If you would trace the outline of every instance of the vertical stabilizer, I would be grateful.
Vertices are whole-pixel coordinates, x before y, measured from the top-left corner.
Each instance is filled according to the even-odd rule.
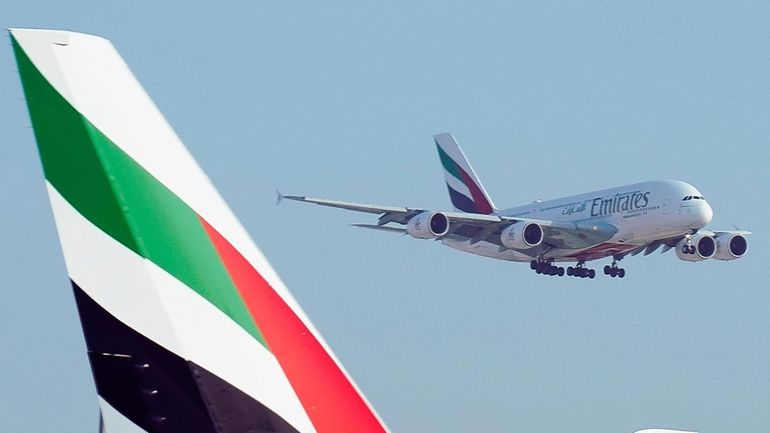
[[[450,198],[455,209],[465,212],[484,214],[492,214],[496,209],[461,149],[451,134],[447,133],[441,133],[433,136],[436,144],[443,170]]]
[[[11,29],[11,35],[58,232],[82,325],[101,410],[101,430],[110,433],[147,432],[184,432],[375,433],[387,430],[239,222],[142,88],[109,41],[98,37],[63,31]]]

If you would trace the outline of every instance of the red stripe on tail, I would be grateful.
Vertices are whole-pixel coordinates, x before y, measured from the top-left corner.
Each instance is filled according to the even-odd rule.
[[[468,188],[472,196],[475,206],[480,214],[492,214],[493,209],[490,203],[487,199],[485,195],[467,172],[458,165],[458,167],[463,177],[463,181]]]
[[[243,256],[206,221],[199,217],[268,346],[278,361],[318,433],[385,433],[386,430],[337,364],[293,311]]]

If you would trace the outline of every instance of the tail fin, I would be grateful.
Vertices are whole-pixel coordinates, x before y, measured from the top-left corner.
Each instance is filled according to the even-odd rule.
[[[471,213],[490,214],[496,210],[493,204],[473,170],[461,149],[450,133],[441,133],[433,136],[436,144],[443,169],[448,190],[453,206],[458,210]]]
[[[41,159],[49,195],[88,350],[88,356],[98,392],[103,432],[267,432],[298,433],[387,432],[385,427],[234,215],[131,73],[109,41],[93,36],[61,31],[11,29],[11,37]]]

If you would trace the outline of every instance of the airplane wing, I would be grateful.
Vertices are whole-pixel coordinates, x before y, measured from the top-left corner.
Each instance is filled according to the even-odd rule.
[[[643,252],[644,257],[660,249],[662,254],[674,249],[679,242],[687,236],[681,235],[673,237],[655,240],[620,254],[617,257],[621,259],[626,256],[635,256]],[[751,231],[736,228],[735,230],[717,230],[701,229],[697,231],[698,234],[710,236],[716,238],[722,236],[730,236],[734,235],[745,236],[752,235]]]
[[[555,221],[497,215],[440,211],[448,218],[450,225],[448,233],[440,238],[451,238],[459,240],[470,240],[471,244],[483,241],[498,245],[503,250],[507,248],[501,244],[500,236],[503,230],[510,225],[519,222],[529,222],[536,223],[542,227],[544,237],[542,246],[533,249],[520,250],[533,256],[538,254],[537,248],[558,249],[580,249],[596,245],[609,239],[617,232],[617,228],[609,224],[584,224],[561,221]],[[406,229],[386,225],[392,223],[406,225],[410,219],[420,214],[432,210],[423,208],[375,205],[322,199],[295,195],[284,195],[277,191],[279,204],[284,199],[361,212],[380,215],[376,225],[368,224],[357,224],[353,226],[402,233],[406,233]]]

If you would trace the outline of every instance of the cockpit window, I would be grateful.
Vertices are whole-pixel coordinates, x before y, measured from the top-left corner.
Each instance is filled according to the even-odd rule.
[[[692,196],[687,196],[683,198],[683,201],[687,201],[692,199]]]

